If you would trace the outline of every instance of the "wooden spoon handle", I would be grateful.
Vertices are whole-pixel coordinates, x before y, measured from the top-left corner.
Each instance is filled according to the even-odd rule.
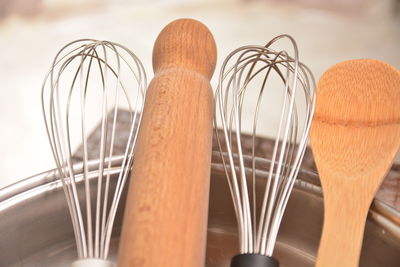
[[[338,266],[345,267],[354,267],[359,266],[359,261],[363,238],[366,218],[368,213],[369,206],[359,204],[362,203],[361,196],[355,192],[355,194],[346,198],[350,201],[343,201],[343,195],[337,196],[328,195],[324,197],[324,201],[328,201],[331,205],[325,205],[323,230],[319,247],[316,267],[334,267]]]
[[[180,266],[185,267],[204,267],[207,228],[209,185],[212,141],[212,91],[209,81],[214,71],[216,60],[216,46],[212,35],[204,25],[194,20],[182,19],[173,22],[166,26],[157,38],[153,52],[153,67],[155,75],[148,88],[141,126],[137,142],[135,157],[124,218],[119,251],[118,266],[125,267],[139,266],[144,267]]]

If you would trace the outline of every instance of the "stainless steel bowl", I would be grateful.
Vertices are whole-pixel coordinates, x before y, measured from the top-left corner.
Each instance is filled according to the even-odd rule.
[[[14,267],[19,266],[38,267],[69,266],[76,256],[75,243],[71,224],[62,188],[56,171],[53,170],[34,176],[0,190],[0,267]],[[321,188],[316,174],[305,170],[301,170],[282,222],[275,251],[275,255],[280,261],[282,267],[306,267],[313,266],[321,232],[323,211]],[[237,246],[236,221],[229,192],[226,183],[222,166],[217,156],[213,158],[210,200],[207,253],[207,266],[212,267],[228,266],[232,255],[237,253]],[[366,227],[360,266],[400,267],[400,213],[378,201],[375,201],[371,208]],[[110,253],[111,259],[115,260],[120,232],[124,203],[122,203],[118,212]],[[113,161],[112,177],[115,178],[119,171],[120,158],[115,157]],[[267,173],[260,171],[257,176],[260,190]],[[94,178],[97,173],[95,161],[90,166],[90,175]],[[79,170],[83,167],[76,164],[75,168]],[[260,159],[259,164],[269,164]]]

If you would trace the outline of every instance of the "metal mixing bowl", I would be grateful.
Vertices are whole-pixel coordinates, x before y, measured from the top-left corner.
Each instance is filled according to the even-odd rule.
[[[0,190],[0,267],[14,267],[18,266],[39,267],[68,266],[76,257],[76,252],[73,232],[62,188],[56,171],[53,170],[34,176]],[[312,172],[301,170],[290,200],[281,226],[275,251],[275,255],[279,260],[282,267],[306,267],[313,266],[321,232],[323,212],[322,196],[317,175]],[[207,266],[212,267],[229,266],[230,258],[238,252],[237,244],[236,221],[229,191],[226,182],[222,165],[218,162],[218,155],[213,158],[211,184],[207,252]],[[395,210],[376,200],[371,208],[366,227],[360,266],[400,267],[400,214]],[[120,232],[124,203],[121,203],[117,216],[110,254],[111,259],[115,260]],[[119,171],[120,158],[116,157],[113,161],[112,177],[116,178]],[[257,176],[259,190],[265,180],[267,173],[260,170]],[[95,178],[97,173],[97,162],[92,162],[89,167],[91,177]],[[258,159],[259,164],[268,164],[266,160]],[[82,170],[82,166],[77,164],[74,168]]]

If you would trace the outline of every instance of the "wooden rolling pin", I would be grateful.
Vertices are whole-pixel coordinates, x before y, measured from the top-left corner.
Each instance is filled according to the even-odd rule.
[[[197,21],[189,19],[181,19],[171,23],[164,28],[156,40],[153,52],[153,61],[154,77],[148,88],[132,171],[119,249],[118,266],[123,267],[180,267],[203,267],[205,263],[205,256],[208,210],[209,184],[211,159],[213,119],[213,100],[210,82],[216,64],[216,46],[212,34],[204,25]]]

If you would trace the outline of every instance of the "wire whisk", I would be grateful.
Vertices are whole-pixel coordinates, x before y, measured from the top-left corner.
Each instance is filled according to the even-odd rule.
[[[70,43],[63,47],[57,54],[42,86],[42,110],[50,145],[65,194],[75,236],[78,255],[78,259],[90,259],[107,260],[113,226],[118,206],[132,163],[137,135],[136,129],[140,124],[147,83],[144,67],[136,55],[125,47],[117,43],[90,39],[82,39]],[[123,150],[122,163],[114,191],[110,185],[110,175],[112,168],[111,160],[122,146]],[[117,120],[120,115],[119,107],[126,107],[129,111],[129,136],[122,138],[118,134]],[[88,142],[89,134],[100,120],[100,140],[96,148],[90,147]],[[98,171],[93,179],[93,173],[89,173],[89,162],[92,166],[94,161],[97,166]],[[84,186],[84,193],[78,189],[78,183],[83,180]],[[82,168],[78,171],[73,165],[81,161]],[[82,153],[81,159],[74,158],[75,153]],[[75,151],[81,145],[81,150]],[[83,264],[74,266],[87,266]],[[95,200],[92,204],[91,199]]]
[[[220,124],[222,128],[221,132],[216,131],[219,148],[232,198],[237,219],[240,249],[240,254],[254,254],[272,257],[280,224],[302,160],[306,147],[315,104],[315,83],[312,73],[304,64],[299,61],[298,49],[295,41],[290,35],[280,35],[273,39],[264,46],[243,46],[230,53],[223,63],[220,73],[218,86],[215,93],[215,125]],[[282,104],[276,112],[280,112],[279,121],[275,130],[275,139],[269,166],[258,166],[255,148],[255,138],[258,133],[258,126],[263,120],[268,112],[273,112],[273,103],[265,104],[267,100],[274,102],[278,93],[282,94]],[[244,132],[245,124],[251,124],[252,143],[251,148],[251,155],[244,155],[244,145],[240,134]],[[268,172],[268,178],[265,182],[261,196],[256,194],[256,170],[261,170]],[[293,57],[283,50],[274,50],[273,46],[287,39],[293,48],[294,53]],[[253,119],[249,122],[244,120],[243,115],[249,112]],[[274,78],[282,84],[279,88],[271,82]],[[234,257],[231,266],[244,266],[238,264]]]

